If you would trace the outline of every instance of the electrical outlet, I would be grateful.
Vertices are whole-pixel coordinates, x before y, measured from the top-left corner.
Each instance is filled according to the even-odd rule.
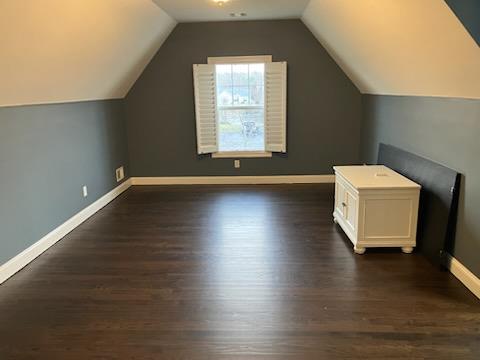
[[[234,167],[237,169],[241,167],[240,160],[234,160]]]
[[[125,175],[124,174],[124,167],[122,166],[117,169],[116,170],[116,178],[117,182],[119,182],[124,179]]]
[[[83,186],[82,190],[83,192],[83,196],[85,199],[88,195],[88,190],[87,186]]]

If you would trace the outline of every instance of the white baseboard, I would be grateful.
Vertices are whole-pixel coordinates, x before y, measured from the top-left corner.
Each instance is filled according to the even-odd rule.
[[[454,276],[458,279],[475,295],[480,299],[480,279],[477,277],[461,263],[451,255],[448,255],[447,260],[447,267]]]
[[[131,180],[129,179],[93,203],[75,215],[31,246],[7,262],[0,266],[0,284],[1,284],[13,275],[19,271],[77,227],[86,220],[125,191],[131,186]]]
[[[321,183],[335,183],[335,175],[282,175],[278,176],[212,176],[190,177],[131,177],[132,185],[222,185],[267,184],[298,184]]]

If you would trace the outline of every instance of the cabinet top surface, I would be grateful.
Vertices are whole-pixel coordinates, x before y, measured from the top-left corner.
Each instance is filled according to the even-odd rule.
[[[334,169],[336,173],[341,175],[346,180],[354,187],[358,189],[420,189],[421,186],[389,168],[382,165],[370,165],[366,166],[335,166]]]

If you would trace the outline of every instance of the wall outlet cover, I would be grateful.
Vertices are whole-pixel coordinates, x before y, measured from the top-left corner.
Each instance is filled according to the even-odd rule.
[[[124,179],[125,176],[124,171],[124,167],[122,166],[117,169],[116,170],[116,178],[117,182],[119,182]]]
[[[83,194],[83,196],[85,199],[88,195],[88,190],[87,186],[83,186],[82,190]]]

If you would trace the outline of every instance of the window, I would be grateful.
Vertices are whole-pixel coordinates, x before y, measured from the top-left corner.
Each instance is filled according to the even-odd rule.
[[[286,63],[271,63],[271,55],[254,57],[218,58],[209,58],[209,65],[194,65],[195,95],[198,154],[212,153],[214,157],[253,157],[270,156],[273,151],[286,152]]]
[[[264,132],[264,64],[218,64],[216,69],[217,110],[218,122],[218,152],[249,151],[265,151]]]

